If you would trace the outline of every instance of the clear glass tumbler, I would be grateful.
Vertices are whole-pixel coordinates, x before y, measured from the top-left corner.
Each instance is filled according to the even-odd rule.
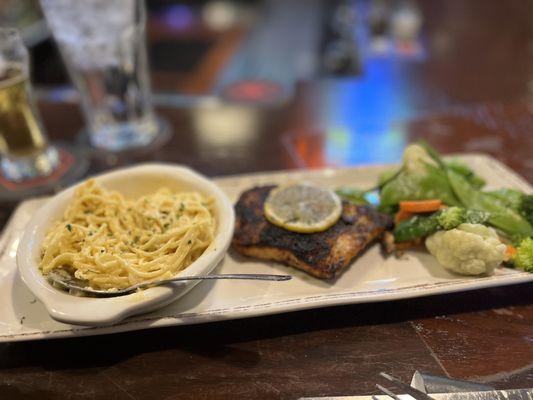
[[[0,152],[1,156],[0,169],[3,177],[11,182],[20,182],[37,179],[48,176],[56,170],[59,162],[58,153],[55,147],[49,145],[42,123],[33,99],[29,75],[29,57],[28,52],[17,30],[8,28],[0,28]]]
[[[163,128],[155,116],[150,102],[150,82],[146,51],[145,34],[146,11],[143,0],[41,0],[42,8],[65,61],[71,77],[80,94],[90,140],[93,146],[112,151],[120,151],[148,145],[156,138]]]

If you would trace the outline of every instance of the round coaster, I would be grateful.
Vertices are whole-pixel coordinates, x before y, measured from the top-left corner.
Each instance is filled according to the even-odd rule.
[[[58,152],[59,160],[58,167],[50,175],[34,179],[27,180],[20,182],[13,182],[0,175],[0,201],[7,202],[22,200],[31,197],[55,193],[72,184],[85,174],[89,166],[89,161],[86,156],[79,148],[61,144],[59,145],[54,144]]]
[[[90,141],[89,136],[86,130],[82,129],[77,136],[76,141],[79,146],[83,146],[86,151],[90,153],[92,157],[99,159],[103,159],[111,157],[123,157],[136,156],[144,154],[148,154],[164,146],[172,137],[173,130],[169,122],[165,119],[160,117],[156,117],[158,126],[158,131],[151,142],[145,145],[140,146],[118,151],[113,151],[93,146]]]

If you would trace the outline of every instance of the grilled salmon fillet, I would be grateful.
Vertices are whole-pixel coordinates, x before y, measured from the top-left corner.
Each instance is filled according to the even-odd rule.
[[[380,237],[386,229],[392,225],[392,221],[389,216],[382,214],[367,206],[360,206],[344,202],[342,216],[332,227],[322,232],[307,234],[292,232],[271,224],[265,217],[263,211],[264,203],[269,193],[275,186],[264,186],[253,188],[242,193],[235,206],[236,214],[236,222],[233,245],[236,250],[245,255],[270,260],[274,260],[302,270],[318,278],[328,279],[338,277],[348,266],[354,257],[361,253],[369,244]]]

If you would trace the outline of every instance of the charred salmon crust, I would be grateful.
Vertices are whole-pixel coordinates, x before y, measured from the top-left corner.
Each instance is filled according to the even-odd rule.
[[[263,205],[269,193],[275,186],[263,186],[253,188],[243,192],[235,206],[236,214],[236,222],[233,245],[236,250],[245,255],[262,259],[277,261],[305,271],[318,278],[330,279],[338,276],[347,268],[351,261],[376,239],[380,238],[384,231],[392,225],[392,221],[389,216],[382,214],[367,206],[359,206],[344,202],[341,218],[331,227],[323,232],[307,234],[292,232],[276,226],[267,221],[263,212]]]

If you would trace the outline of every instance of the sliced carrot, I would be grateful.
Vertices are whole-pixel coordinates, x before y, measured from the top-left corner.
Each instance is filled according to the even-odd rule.
[[[517,249],[513,246],[511,245],[507,245],[506,250],[506,255],[508,259],[512,258],[517,252]]]
[[[399,204],[401,212],[402,211],[413,213],[417,213],[430,212],[438,211],[442,205],[442,201],[438,199],[433,199],[431,200],[409,201],[401,201]]]
[[[395,224],[398,224],[403,221],[406,220],[410,219],[413,215],[412,213],[401,210],[399,210],[395,215],[394,220]]]

